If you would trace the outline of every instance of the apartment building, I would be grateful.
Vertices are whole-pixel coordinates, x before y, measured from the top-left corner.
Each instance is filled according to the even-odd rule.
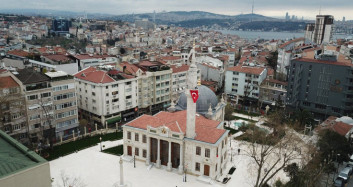
[[[20,85],[24,92],[25,96],[26,116],[28,125],[28,129],[29,137],[31,143],[37,143],[40,141],[44,142],[48,142],[50,138],[54,138],[54,131],[55,127],[54,116],[52,88],[51,86],[49,77],[32,69],[26,68],[27,69],[20,70],[16,76],[20,81]]]
[[[77,128],[79,125],[78,119],[77,104],[77,99],[76,95],[75,82],[73,76],[69,75],[62,71],[56,72],[49,72],[44,74],[49,77],[52,89],[55,126],[55,133],[57,139],[71,137],[73,132],[77,132]]]
[[[12,137],[18,140],[24,144],[28,144],[29,141],[28,136],[28,129],[26,117],[25,99],[24,94],[19,84],[19,80],[11,73],[7,71],[0,73],[0,120],[0,129]]]
[[[259,88],[261,84],[265,79],[267,75],[267,70],[265,67],[255,66],[239,65],[232,67],[228,68],[225,74],[225,93],[233,97],[234,96],[240,96],[241,98],[246,97],[251,98],[256,100],[259,98],[259,94],[260,90]]]
[[[101,125],[114,124],[122,120],[127,121],[136,117],[138,109],[137,101],[138,95],[137,89],[138,81],[136,77],[114,69],[101,69],[94,67],[89,67],[74,75],[75,81],[76,91],[78,95],[78,102],[81,118],[90,119],[88,120]]]
[[[288,67],[289,67],[291,59],[292,59],[293,55],[292,53],[293,49],[303,44],[304,42],[304,38],[299,38],[297,39],[291,40],[283,44],[278,47],[278,52],[277,67],[276,69],[277,73],[283,74],[283,75],[287,76]]]
[[[300,58],[292,60],[289,72],[287,99],[286,104],[291,107],[309,110],[315,115],[315,117],[324,119],[331,115],[334,116],[340,116],[351,115],[353,111],[353,66],[351,61],[340,61],[334,56],[321,54],[318,59]]]
[[[172,93],[171,89],[172,75],[172,70],[170,67],[163,64],[159,62],[149,61],[142,61],[137,64],[130,64],[126,62],[121,63],[119,66],[123,71],[125,73],[136,76],[138,80],[138,101],[139,115],[146,113],[151,113],[153,114],[166,109],[170,106],[170,104]]]

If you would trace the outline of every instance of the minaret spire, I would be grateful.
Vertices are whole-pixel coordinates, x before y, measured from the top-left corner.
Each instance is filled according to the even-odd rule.
[[[197,90],[197,69],[195,55],[195,39],[194,42],[192,52],[192,58],[190,66],[188,72],[188,79],[187,81],[188,89],[186,89],[187,103],[187,116],[186,133],[186,137],[192,139],[194,139],[196,135],[195,131],[196,113],[196,102],[194,102],[190,90]]]

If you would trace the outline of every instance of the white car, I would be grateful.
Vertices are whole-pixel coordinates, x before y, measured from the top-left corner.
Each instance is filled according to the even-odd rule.
[[[349,178],[349,174],[350,170],[349,168],[345,168],[340,172],[338,177],[342,178],[345,182],[347,182]]]

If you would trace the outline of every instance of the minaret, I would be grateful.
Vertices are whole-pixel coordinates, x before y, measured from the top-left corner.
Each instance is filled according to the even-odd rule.
[[[188,89],[186,89],[187,103],[187,116],[186,133],[186,137],[191,139],[195,138],[196,134],[195,131],[196,111],[196,103],[194,103],[192,98],[191,95],[190,90],[194,90],[197,89],[197,69],[195,55],[195,42],[194,40],[192,55],[192,59],[188,72],[188,79],[187,81]]]

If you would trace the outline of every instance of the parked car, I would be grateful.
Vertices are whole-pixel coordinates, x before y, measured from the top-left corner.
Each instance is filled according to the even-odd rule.
[[[352,175],[353,173],[353,164],[348,164],[344,167],[346,168],[349,168],[350,170],[350,175]]]
[[[341,172],[340,172],[338,177],[342,178],[345,182],[347,182],[349,178],[349,172],[350,172],[349,168],[344,168],[344,170],[343,168]]]
[[[339,177],[337,177],[334,181],[333,186],[336,187],[344,187],[345,185],[344,179],[343,179]]]

